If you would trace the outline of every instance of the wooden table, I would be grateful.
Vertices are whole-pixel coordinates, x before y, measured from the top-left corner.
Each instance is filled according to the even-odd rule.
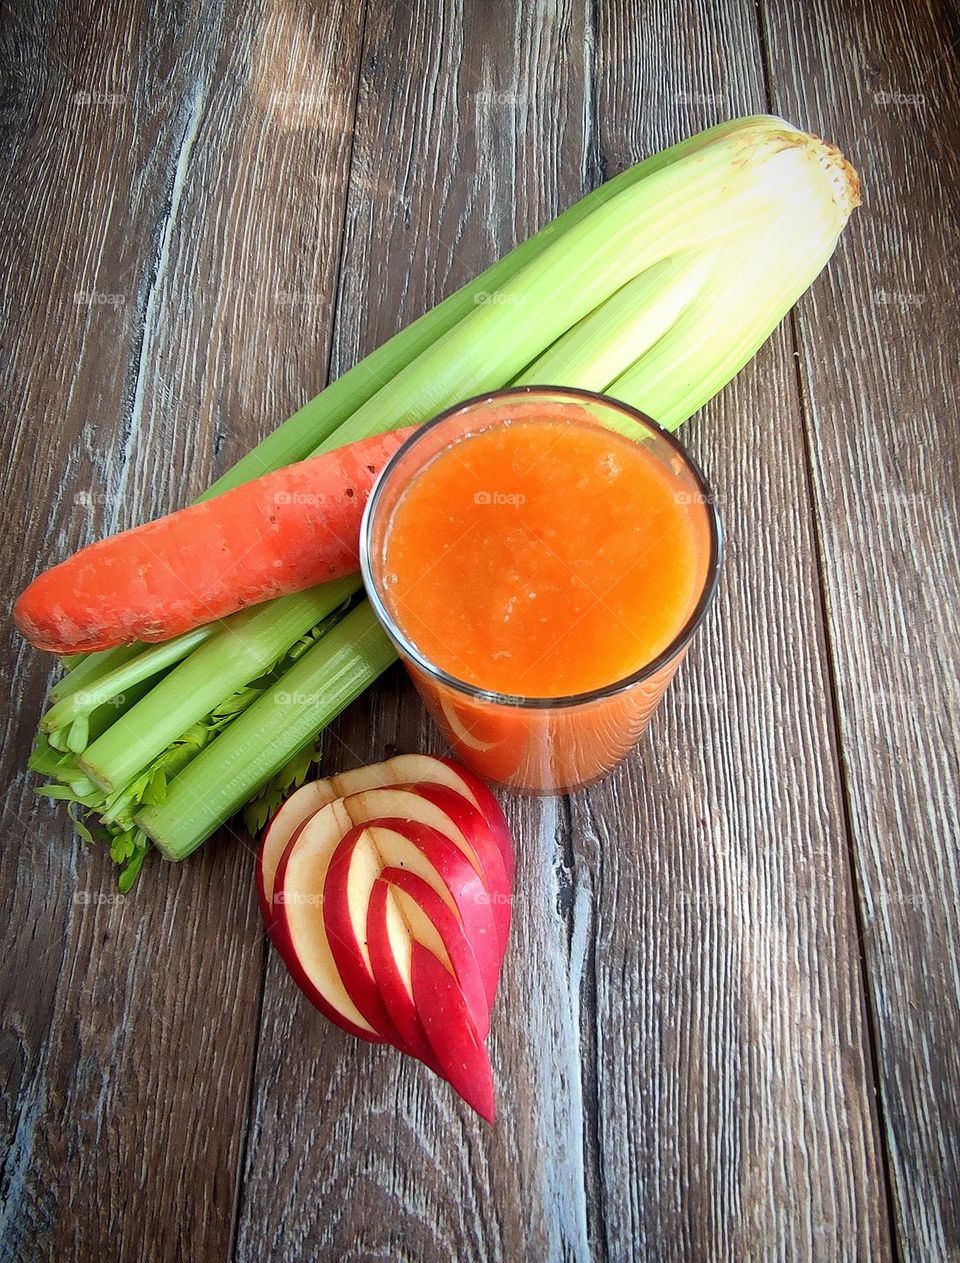
[[[491,1130],[418,1065],[344,1037],[310,1009],[263,938],[253,891],[251,849],[229,830],[183,867],[152,863],[124,902],[103,854],[74,839],[63,811],[37,801],[24,764],[51,670],[10,632],[6,662],[4,842],[2,1259],[189,1260],[960,1259],[957,594],[957,18],[937,6],[732,0],[716,5],[426,5],[380,0],[361,5],[268,0],[207,6],[13,0],[3,8],[3,564],[7,592],[90,538],[183,504],[331,378],[610,174],[717,119],[770,109],[837,141],[861,171],[866,197],[828,270],[742,376],[683,431],[717,488],[730,542],[720,599],[642,748],[606,784],[561,800],[507,801],[521,856],[515,923],[491,1044],[501,1115]],[[325,764],[333,769],[440,742],[397,669],[335,725]]]

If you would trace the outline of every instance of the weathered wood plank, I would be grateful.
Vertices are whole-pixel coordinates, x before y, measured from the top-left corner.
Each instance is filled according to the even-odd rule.
[[[899,1247],[904,1258],[953,1259],[960,1246],[960,1132],[956,1104],[960,1094],[960,916],[957,647],[960,641],[956,596],[960,571],[956,394],[957,265],[960,247],[954,192],[958,176],[957,29],[940,5],[768,5],[767,21],[775,105],[848,146],[864,182],[865,203],[835,268],[798,313],[797,335],[831,644],[835,657],[844,767],[852,831]]]
[[[5,398],[9,419],[2,432],[4,576],[11,591],[90,536],[181,504],[223,463],[319,388],[324,376],[340,238],[359,45],[359,17],[352,11],[265,3],[204,13],[159,5],[23,7],[7,21],[3,58],[16,90],[4,102],[8,154],[3,199]],[[8,944],[3,969],[3,1202],[0,1253],[4,1259],[212,1259],[229,1253],[262,971],[262,943],[252,893],[250,849],[224,835],[187,866],[148,865],[135,896],[115,898],[110,864],[72,839],[61,810],[38,807],[23,769],[47,673],[41,658],[16,643],[7,659],[4,768],[14,783],[5,803],[6,846],[0,856],[7,922],[20,928]]]
[[[487,1128],[425,1070],[388,1049],[369,1049],[334,1030],[301,999],[275,956],[269,960],[239,1248],[239,1258],[503,1259],[585,1257],[589,1254],[575,981],[571,983],[565,919],[557,910],[554,870],[567,826],[561,804],[512,801],[508,807],[521,847],[513,937],[493,1023],[491,1054],[499,1091],[497,1128]],[[475,3],[418,8],[376,2],[368,11],[335,362],[341,369],[481,269],[579,195],[583,186],[584,12],[580,7],[521,6],[513,13]],[[440,747],[415,696],[398,671],[350,711],[327,742],[326,763],[332,770],[382,757],[389,746],[409,750]]]
[[[886,1212],[863,1018],[857,935],[831,719],[801,420],[789,339],[782,330],[734,384],[683,432],[715,486],[729,538],[719,601],[638,754],[609,781],[573,798],[573,892],[587,903],[587,994],[592,994],[602,1205],[608,1255],[614,1258],[873,1258],[887,1255]],[[689,21],[680,6],[649,11],[640,25],[629,5],[602,5],[597,40],[598,157],[605,174],[714,120],[767,108],[754,7],[729,3]]]

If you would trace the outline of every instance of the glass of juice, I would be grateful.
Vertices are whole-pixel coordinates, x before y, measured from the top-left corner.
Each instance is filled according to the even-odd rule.
[[[610,772],[636,743],[676,671],[716,589],[722,549],[721,528],[710,491],[698,467],[675,439],[645,415],[603,396],[566,388],[520,386],[469,400],[440,415],[410,438],[385,467],[368,501],[361,535],[361,563],[369,599],[430,710],[459,759],[487,778],[517,789],[544,793],[573,790]]]

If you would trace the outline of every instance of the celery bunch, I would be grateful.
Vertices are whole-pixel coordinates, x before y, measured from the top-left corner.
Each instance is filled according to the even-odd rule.
[[[720,390],[753,355],[827,262],[859,196],[856,174],[836,149],[774,117],[761,116],[725,123],[647,160],[601,187],[358,364],[267,437],[205,494],[210,497],[268,471],[387,429],[421,422],[470,395],[518,383],[578,386],[604,392],[675,428]],[[44,791],[100,818],[128,888],[152,842],[169,858],[182,859],[243,805],[254,828],[290,786],[305,775],[318,732],[393,661],[393,649],[352,579],[276,600],[160,646],[130,646],[81,658],[54,689],[32,766],[59,782]]]

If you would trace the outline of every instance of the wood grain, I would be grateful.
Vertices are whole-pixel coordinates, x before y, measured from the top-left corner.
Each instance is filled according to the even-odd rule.
[[[3,538],[4,579],[8,591],[104,528],[123,526],[185,502],[227,455],[239,452],[322,383],[325,372],[355,90],[359,32],[357,16],[332,8],[320,16],[283,5],[235,6],[217,15],[132,5],[78,8],[24,6],[6,18],[4,57],[14,87],[4,106],[9,131],[3,202],[4,320]],[[16,642],[8,659],[3,768],[14,784],[4,803],[7,844],[1,858],[7,924],[18,927],[6,950],[3,974],[3,1171],[0,1255],[5,1259],[212,1259],[229,1253],[262,971],[262,941],[252,895],[250,849],[227,832],[188,867],[151,864],[128,901],[114,896],[112,865],[71,838],[63,811],[37,807],[24,766],[47,675],[42,659]]]
[[[960,1131],[956,1103],[960,1096],[960,946],[958,649],[960,634],[956,596],[960,574],[956,402],[957,265],[960,249],[956,210],[958,100],[956,36],[937,5],[849,5],[797,7],[770,7],[769,37],[774,99],[780,110],[832,135],[851,155],[863,178],[865,201],[837,263],[798,312],[796,325],[811,467],[858,885],[899,1248],[904,1259],[954,1259],[960,1250]]]

